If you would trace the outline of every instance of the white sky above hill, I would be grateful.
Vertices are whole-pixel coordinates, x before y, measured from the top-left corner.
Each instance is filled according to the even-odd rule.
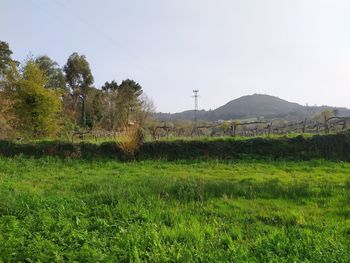
[[[193,108],[192,89],[200,89],[199,108],[213,109],[231,100],[244,95],[256,93],[268,94],[301,104],[343,106],[350,107],[350,1],[346,0],[180,0],[148,0],[108,1],[76,0],[72,1],[58,0],[0,0],[0,40],[9,42],[15,58],[22,62],[30,52],[34,55],[46,54],[63,66],[71,53],[76,52],[86,55],[95,78],[95,84],[98,88],[106,81],[116,80],[119,84],[123,78],[132,78],[139,82],[149,96],[153,99],[158,111],[167,112],[175,112]]]

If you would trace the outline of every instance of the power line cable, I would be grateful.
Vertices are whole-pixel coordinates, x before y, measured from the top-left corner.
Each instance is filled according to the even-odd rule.
[[[135,63],[136,59],[137,60],[135,55],[128,49],[124,46],[118,42],[108,34],[92,23],[89,22],[84,18],[73,10],[73,8],[69,7],[65,4],[58,0],[54,0],[53,2],[54,2],[63,9],[70,13],[70,14],[78,20],[83,24],[93,29],[93,30],[101,35],[110,44],[119,49],[121,49],[133,60],[135,60],[131,62],[136,66],[140,68],[144,71],[147,72],[149,67],[150,66],[144,67],[138,63]]]

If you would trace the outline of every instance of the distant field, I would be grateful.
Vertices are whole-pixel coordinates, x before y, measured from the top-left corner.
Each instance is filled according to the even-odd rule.
[[[350,262],[350,163],[317,160],[304,162],[243,160],[235,162],[222,162],[213,160],[206,162],[170,162],[160,161],[126,162],[98,159],[92,161],[51,158],[30,159],[23,157],[8,158],[0,157],[0,262],[34,261],[51,262],[79,261],[84,262],[144,262],[342,262]]]
[[[184,140],[193,141],[191,140],[209,141],[226,140],[230,141],[235,140],[249,140],[255,138],[272,138],[276,139],[281,138],[293,138],[298,136],[302,136],[306,138],[310,138],[311,137],[320,134],[312,133],[289,133],[287,134],[272,134],[268,135],[268,134],[263,135],[251,136],[239,136],[241,135],[233,136],[201,136],[185,137],[181,137],[169,136],[169,138],[165,137],[161,137],[157,140],[164,141],[169,141]],[[149,138],[148,137],[149,141],[153,141]],[[330,134],[334,134],[336,133],[332,133]]]
[[[268,135],[268,134],[263,135],[251,136],[242,136],[238,135],[233,137],[234,136],[208,136],[204,135],[198,136],[175,136],[171,135],[168,137],[165,136],[157,138],[156,141],[178,141],[176,140],[191,141],[195,140],[198,141],[209,141],[226,140],[230,141],[235,140],[248,140],[254,138],[276,138],[274,139],[283,138],[293,138],[298,136],[302,136],[308,138],[317,135],[321,135],[323,134],[311,133],[289,133],[287,134],[272,134]],[[77,143],[82,142],[98,144],[116,141],[116,142],[124,140],[122,136],[111,137],[100,137],[96,138],[90,135],[83,138],[85,139],[80,139],[76,136],[73,141]],[[37,142],[41,142],[44,140],[37,140],[34,139],[30,140],[25,140],[21,142],[27,143],[29,142],[33,143]],[[65,142],[72,142],[71,136],[68,138],[59,138],[60,141]],[[144,138],[146,142],[154,141],[150,135],[146,134],[145,138]],[[43,141],[50,141],[50,139],[46,139]],[[51,139],[56,141],[58,139]],[[329,134],[335,134],[334,132]]]

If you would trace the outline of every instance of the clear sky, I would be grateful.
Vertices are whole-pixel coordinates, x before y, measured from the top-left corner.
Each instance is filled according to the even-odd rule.
[[[199,108],[213,109],[235,98],[248,94],[259,93],[274,95],[284,99],[302,104],[342,106],[350,107],[350,0],[122,0],[0,0],[0,40],[7,41],[14,53],[14,58],[22,62],[30,52],[35,55],[46,54],[63,66],[71,53],[76,52],[86,55],[94,75],[96,87],[100,87],[105,81],[116,80],[119,84],[122,79],[131,78],[140,83],[147,94],[153,99],[158,111],[173,112],[193,108],[192,89],[200,89]]]

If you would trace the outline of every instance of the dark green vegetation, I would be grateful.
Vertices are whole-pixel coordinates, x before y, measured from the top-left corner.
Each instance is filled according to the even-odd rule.
[[[350,262],[350,163],[317,160],[300,162],[243,160],[234,162],[211,161],[207,162],[180,162],[151,161],[122,163],[111,160],[96,159],[90,162],[82,159],[61,159],[50,157],[31,159],[24,157],[7,158],[0,157],[0,262],[22,261],[62,262],[67,261],[94,262],[138,262],[142,261],[163,262]]]
[[[350,132],[326,135],[320,135],[304,137],[300,135],[295,137],[259,137],[251,139],[237,139],[231,137],[207,140],[183,140],[146,142],[132,155],[127,154],[121,150],[116,142],[105,142],[100,144],[86,143],[75,144],[71,143],[55,141],[47,142],[40,142],[25,144],[18,144],[6,141],[0,141],[0,155],[9,156],[13,156],[21,154],[32,156],[45,156],[47,155],[65,157],[103,157],[116,158],[121,160],[132,159],[144,160],[149,159],[185,160],[192,159],[234,159],[238,158],[255,157],[271,159],[277,159],[284,158],[298,160],[308,160],[314,158],[319,158],[341,160],[346,161],[350,161]]]

